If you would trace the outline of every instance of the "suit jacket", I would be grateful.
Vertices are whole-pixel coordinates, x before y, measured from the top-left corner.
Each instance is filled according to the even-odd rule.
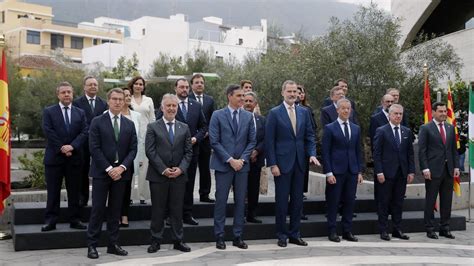
[[[89,176],[96,178],[110,178],[105,170],[110,166],[124,165],[127,169],[122,175],[122,180],[127,180],[131,179],[133,171],[133,162],[137,154],[137,136],[134,123],[122,115],[120,119],[120,129],[118,142],[115,139],[114,131],[109,112],[108,112],[96,117],[92,120],[89,132],[89,147],[92,158]],[[115,165],[115,157],[118,152],[118,163]]]
[[[265,163],[265,150],[264,145],[265,145],[264,141],[265,135],[265,117],[260,115],[255,114],[256,134],[256,144],[255,148],[258,152],[256,164],[257,167],[263,167]]]
[[[202,106],[195,100],[191,99],[188,97],[187,118],[185,118],[181,110],[181,104],[179,104],[178,111],[176,115],[175,119],[188,125],[191,136],[197,138],[197,143],[193,147],[193,152],[195,156],[199,153],[198,144],[203,140],[205,135],[207,131],[207,124],[206,120],[202,111]],[[164,117],[161,109],[157,113],[157,119]]]
[[[168,128],[168,127],[162,118],[152,123],[148,124],[146,135],[145,144],[146,155],[149,160],[149,165],[146,177],[147,181],[162,183],[170,181],[170,179],[162,174],[166,168],[178,167],[183,171],[182,175],[176,178],[176,182],[183,183],[187,181],[186,173],[193,155],[191,139],[191,136],[188,125],[175,119],[174,135],[174,139],[173,143],[170,142]]]
[[[349,142],[347,141],[341,128],[337,120],[326,125],[323,132],[322,147],[322,156],[324,173],[332,172],[334,175],[350,173],[353,174],[357,174],[363,171],[364,167],[364,161],[362,155],[360,136],[360,127],[350,121],[349,125],[351,132],[351,136]]]
[[[205,117],[207,124],[209,124],[212,115],[215,110],[215,103],[213,97],[206,94],[203,94],[203,96],[202,111]],[[197,101],[197,99],[194,93],[190,93],[189,95],[189,99],[190,98]]]
[[[420,127],[418,144],[419,148],[419,154],[420,168],[421,170],[428,169],[430,170],[432,178],[440,178],[443,173],[443,168],[446,162],[447,163],[449,175],[453,178],[454,168],[459,168],[459,160],[456,145],[454,127],[450,124],[446,122],[444,123],[445,127],[446,144],[443,144],[439,129],[439,127],[432,121],[427,124],[425,124]]]
[[[300,106],[296,106],[295,112],[297,124],[296,136],[292,127],[288,113],[283,103],[271,109],[266,118],[265,135],[265,151],[268,166],[277,165],[283,174],[289,173],[297,163],[301,169],[305,169],[307,157],[316,156],[315,134],[313,128],[310,115],[306,108]]]
[[[406,127],[408,127],[408,116],[409,118],[408,111],[405,109],[407,108],[404,108],[404,112],[401,124],[402,125]],[[371,115],[371,116],[375,115],[380,112],[382,112],[382,106],[380,105],[378,106],[377,106]]]
[[[371,147],[373,153],[374,150],[374,139],[377,128],[378,128],[389,123],[389,121],[387,118],[387,117],[384,112],[381,111],[371,116],[370,120],[369,131],[369,135],[371,143]]]
[[[241,108],[239,114],[238,130],[234,129],[232,125],[232,116],[228,106],[216,111],[212,115],[209,127],[209,137],[211,146],[214,151],[211,156],[210,161],[210,168],[222,172],[234,171],[233,169],[227,161],[231,157],[235,159],[243,159],[245,163],[240,172],[249,172],[250,155],[256,144],[256,135],[252,113],[246,111]]]
[[[338,114],[336,108],[334,104],[321,108],[321,123],[323,127],[328,124],[333,122],[338,118]],[[358,124],[356,118],[356,114],[353,109],[350,114],[349,121],[355,124]]]
[[[75,164],[80,164],[82,160],[82,148],[86,141],[88,132],[88,128],[84,111],[71,105],[69,132],[67,131],[65,121],[63,114],[64,113],[59,104],[55,104],[44,109],[43,114],[42,126],[44,134],[47,140],[47,145],[45,150],[44,165],[58,165],[64,163],[67,159],[71,159]],[[63,145],[71,145],[74,149],[71,157],[66,157],[60,150]]]
[[[399,168],[401,168],[403,179],[409,174],[414,174],[415,172],[414,154],[412,142],[412,134],[410,129],[401,125],[399,131],[401,138],[401,142],[399,148],[397,146],[392,128],[390,124],[383,125],[385,126],[377,128],[374,140],[374,151],[373,155],[374,159],[374,168],[375,174],[382,173],[387,179],[395,178]]]
[[[94,111],[93,113],[90,104],[85,95],[82,96],[78,98],[77,98],[73,101],[73,105],[83,110],[84,110],[87,119],[87,123],[89,126],[93,118],[102,114],[108,109],[108,106],[105,100],[97,96],[95,98],[95,106]]]

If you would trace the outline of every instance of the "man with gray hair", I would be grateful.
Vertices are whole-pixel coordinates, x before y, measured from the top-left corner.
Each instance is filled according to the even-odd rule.
[[[183,225],[182,212],[187,179],[187,170],[193,155],[191,136],[188,125],[175,119],[178,111],[179,100],[177,96],[172,94],[165,94],[162,99],[161,106],[163,117],[156,121],[148,125],[145,142],[146,155],[149,160],[149,165],[146,179],[150,182],[150,187],[152,207],[151,229],[152,239],[151,244],[148,249],[148,253],[154,253],[158,251],[163,237],[164,227],[164,220],[166,216],[166,210],[169,210],[169,214],[171,226],[171,232],[174,243],[174,248],[183,252],[188,252],[191,250],[183,241]]]
[[[331,105],[326,106],[321,109],[320,119],[323,127],[328,124],[335,121],[337,119],[338,115],[336,105],[337,101],[341,99],[345,98],[344,90],[342,87],[336,86],[330,90],[330,97],[333,102]],[[350,112],[350,121],[356,124],[357,124],[357,122],[353,112]],[[352,109],[352,105],[351,103],[351,107]]]
[[[394,104],[389,107],[389,123],[381,127],[377,128],[373,145],[374,171],[377,179],[373,182],[378,182],[378,188],[376,200],[378,207],[378,223],[381,240],[389,241],[390,237],[387,232],[388,228],[388,216],[390,211],[392,219],[392,237],[408,240],[410,238],[403,233],[400,227],[402,216],[403,203],[407,184],[413,181],[415,172],[414,153],[412,143],[412,135],[411,130],[401,124],[403,113],[403,107],[398,104]]]

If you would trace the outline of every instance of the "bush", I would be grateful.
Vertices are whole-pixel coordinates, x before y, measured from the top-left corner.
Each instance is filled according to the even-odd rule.
[[[44,150],[40,150],[33,152],[31,160],[26,153],[18,157],[21,164],[21,169],[26,170],[31,172],[31,174],[25,178],[26,182],[31,185],[32,188],[46,188],[45,176],[45,172],[43,160],[44,158]]]

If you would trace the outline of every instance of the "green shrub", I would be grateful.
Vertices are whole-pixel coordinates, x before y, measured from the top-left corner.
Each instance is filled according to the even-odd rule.
[[[46,188],[45,176],[45,172],[43,160],[44,158],[44,150],[40,150],[33,152],[31,160],[26,153],[18,157],[21,164],[21,169],[26,170],[31,172],[31,174],[25,178],[25,181],[30,184],[32,188]]]

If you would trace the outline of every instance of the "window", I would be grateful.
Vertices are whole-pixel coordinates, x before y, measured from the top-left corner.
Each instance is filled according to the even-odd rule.
[[[5,11],[2,11],[1,14],[1,23],[5,23]]]
[[[36,31],[27,30],[27,43],[30,44],[40,44],[40,32]]]
[[[51,49],[62,48],[64,48],[64,35],[58,34],[51,34]]]
[[[81,37],[71,36],[71,48],[74,49],[83,49],[83,38]]]
[[[244,39],[240,38],[238,40],[238,45],[242,45],[243,44],[243,40]]]
[[[99,41],[99,39],[95,39],[94,37],[93,41],[93,45],[98,45]]]
[[[146,30],[144,27],[142,30],[142,35],[145,36],[146,34]]]

